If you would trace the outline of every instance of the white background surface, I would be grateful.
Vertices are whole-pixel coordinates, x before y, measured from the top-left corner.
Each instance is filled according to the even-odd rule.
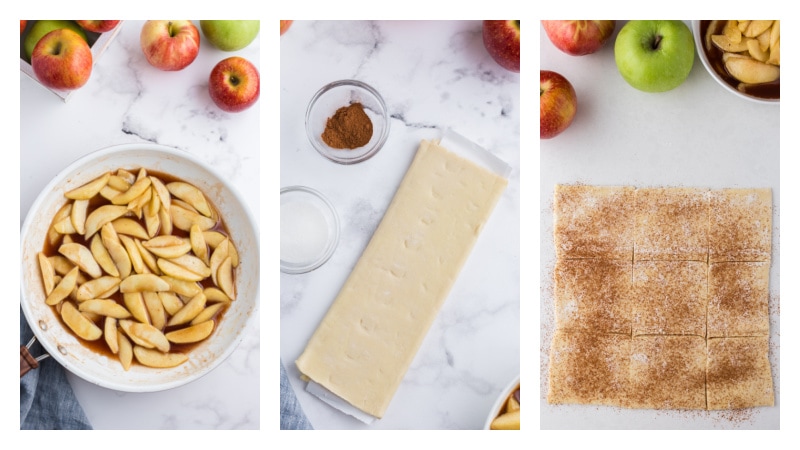
[[[281,274],[281,356],[299,399],[315,429],[482,429],[488,412],[505,385],[519,375],[519,253],[519,74],[504,70],[492,60],[483,47],[480,21],[450,22],[411,21],[405,22],[323,22],[295,22],[281,40],[281,186],[305,185],[321,191],[336,206],[342,225],[340,244],[328,263],[311,273],[300,275]],[[294,362],[332,302],[373,233],[409,165],[421,139],[437,138],[448,127],[489,150],[514,168],[508,185],[382,420],[368,426],[336,410],[306,392]],[[305,108],[315,92],[328,82],[352,77],[371,85],[385,98],[391,119],[389,139],[380,152],[365,162],[350,166],[336,164],[319,155],[309,144],[304,127]]]
[[[541,141],[540,217],[542,302],[541,307],[542,332],[540,412],[542,429],[563,428],[593,429],[598,428],[684,428],[691,429],[746,428],[775,429],[779,428],[780,394],[780,323],[779,318],[780,258],[779,107],[744,101],[723,90],[709,75],[697,57],[687,80],[674,90],[663,93],[642,93],[627,84],[616,69],[613,47],[616,34],[626,21],[617,21],[615,34],[598,53],[579,57],[567,55],[554,46],[540,26],[540,51],[541,69],[559,72],[573,84],[578,98],[578,112],[572,125],[558,137]],[[555,259],[552,237],[552,200],[554,185],[576,183],[599,185],[629,185],[639,187],[672,186],[719,188],[726,187],[770,187],[773,193],[773,250],[770,274],[771,360],[776,397],[776,407],[752,409],[744,413],[659,411],[576,405],[550,405],[546,403],[548,351],[554,325],[552,287],[552,272]]]
[[[24,220],[30,206],[49,180],[75,159],[106,146],[124,143],[151,142],[186,150],[212,166],[240,192],[253,217],[259,218],[259,106],[238,114],[225,113],[215,106],[208,95],[208,76],[216,62],[234,54],[247,58],[259,67],[259,38],[242,51],[227,53],[214,49],[201,33],[201,48],[197,60],[180,72],[163,72],[149,65],[140,49],[139,38],[142,22],[126,21],[116,39],[96,62],[90,80],[65,103],[26,75],[20,73],[20,221]],[[123,393],[101,388],[69,374],[69,379],[79,400],[95,429],[258,429],[260,425],[259,384],[260,377],[259,322],[256,317],[236,351],[222,364],[206,376],[185,386],[157,393]],[[43,363],[56,363],[51,358]]]

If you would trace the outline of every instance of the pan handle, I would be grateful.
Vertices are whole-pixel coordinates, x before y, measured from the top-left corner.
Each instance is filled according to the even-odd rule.
[[[50,356],[46,353],[37,357],[32,356],[29,350],[36,340],[35,336],[27,343],[29,344],[20,347],[20,378],[33,369],[39,368],[39,361],[40,361]]]

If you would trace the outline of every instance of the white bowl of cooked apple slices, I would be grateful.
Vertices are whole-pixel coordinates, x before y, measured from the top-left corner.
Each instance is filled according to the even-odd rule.
[[[780,104],[780,20],[694,20],[691,25],[699,58],[710,76],[725,90],[740,98],[762,104]]]
[[[55,177],[34,201],[21,229],[21,308],[34,333],[48,354],[77,376],[105,388],[129,392],[149,392],[173,388],[195,380],[215,368],[235,350],[257,309],[259,284],[258,235],[250,211],[235,190],[209,166],[185,151],[152,144],[125,144],[99,150],[77,160]]]
[[[485,430],[519,430],[520,426],[521,404],[520,399],[521,385],[519,375],[509,383],[497,398],[485,422],[484,427]]]

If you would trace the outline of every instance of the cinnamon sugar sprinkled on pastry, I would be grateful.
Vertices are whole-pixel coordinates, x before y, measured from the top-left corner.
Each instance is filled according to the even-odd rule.
[[[709,254],[710,262],[727,261],[769,261],[771,253],[772,207],[771,189],[723,189],[710,191],[709,206]]]
[[[757,336],[769,334],[769,262],[731,262],[729,263],[715,263],[710,265],[709,278],[708,329],[708,337],[735,336]]]
[[[582,330],[609,333],[620,333],[631,334],[631,307],[632,295],[631,276],[632,266],[631,262],[596,259],[583,259],[581,260],[558,260],[554,272],[557,328],[567,330]]]
[[[706,337],[707,278],[707,264],[694,261],[636,261],[633,267],[634,300],[633,305],[633,335],[652,334],[696,335]]]
[[[708,340],[707,399],[709,409],[732,409],[756,406],[774,406],[774,397],[770,365],[768,359],[769,339],[766,335],[757,337],[713,338]]]
[[[636,190],[635,201],[636,220],[634,256],[635,260],[680,260],[707,261],[708,249],[707,231],[708,227],[708,190],[691,188],[650,188]]]
[[[554,236],[557,260],[554,270],[555,327],[550,348],[548,402],[553,403],[603,404],[636,408],[675,409],[734,409],[775,404],[769,358],[769,272],[771,252],[772,214],[770,189],[735,189],[651,188],[637,190],[631,187],[556,186],[554,202]]]
[[[706,340],[699,336],[638,336],[633,338],[631,347],[629,407],[636,408],[665,409],[706,409],[705,384],[706,354]]]
[[[554,337],[550,357],[550,378],[548,399],[549,403],[572,403],[614,405],[619,406],[625,402],[628,386],[631,339],[629,335],[615,334],[595,334],[583,332],[574,333],[562,331],[557,331]]]
[[[555,189],[554,210],[554,225],[555,245],[557,257],[574,259],[579,258],[632,259],[633,245],[633,233],[634,189],[630,187],[606,187],[575,185],[557,185]]]

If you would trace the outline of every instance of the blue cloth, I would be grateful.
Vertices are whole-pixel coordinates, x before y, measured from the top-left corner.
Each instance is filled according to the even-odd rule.
[[[311,430],[313,428],[304,413],[301,406],[298,401],[289,380],[282,361],[281,360],[280,377],[280,396],[281,430]]]
[[[54,358],[47,358],[39,361],[39,367],[31,370],[20,378],[20,430],[42,430],[69,429],[78,430],[93,429],[82,408],[78,402],[68,381],[63,367]],[[34,335],[20,309],[20,345],[26,345]],[[28,350],[35,357],[45,354],[45,349],[37,342]]]

